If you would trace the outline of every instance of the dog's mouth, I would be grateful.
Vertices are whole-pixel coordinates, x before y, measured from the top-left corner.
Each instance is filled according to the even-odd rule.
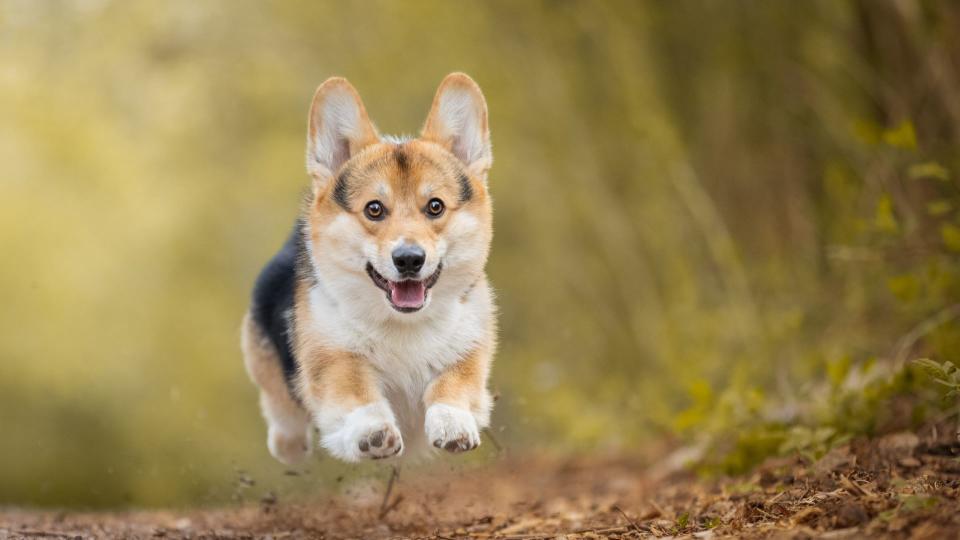
[[[436,271],[427,278],[420,280],[407,279],[397,282],[388,280],[376,271],[368,261],[366,270],[375,285],[386,293],[389,303],[395,310],[405,313],[410,313],[418,311],[424,306],[429,289],[435,285],[439,278],[442,268],[442,264],[438,265]]]

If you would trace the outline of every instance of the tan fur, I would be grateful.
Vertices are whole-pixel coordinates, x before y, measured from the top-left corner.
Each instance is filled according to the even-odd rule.
[[[342,408],[352,408],[368,404],[381,398],[375,384],[375,378],[370,367],[362,359],[350,353],[329,348],[311,332],[297,331],[295,348],[302,367],[298,377],[298,386],[304,399],[312,403],[320,403],[331,402]],[[298,284],[297,291],[297,320],[310,322],[308,303],[304,298],[304,287]]]
[[[476,412],[483,406],[482,400],[484,395],[486,382],[490,371],[491,356],[487,348],[483,347],[476,350],[467,357],[440,374],[427,389],[424,396],[424,403],[426,408],[436,403],[443,403],[456,406]]]
[[[485,104],[481,90],[470,77],[462,73],[452,73],[443,80],[435,95],[426,121],[422,133],[421,138],[438,144],[446,150],[455,154],[458,152],[457,143],[443,124],[441,117],[442,105],[442,97],[453,92],[462,92],[471,96],[478,103]],[[483,142],[489,153],[489,128],[487,111],[485,105],[474,112],[479,131],[485,135]],[[469,165],[469,170],[472,176],[484,178],[492,164],[489,156]]]
[[[477,84],[464,74],[452,74],[441,83],[419,139],[399,143],[379,138],[356,91],[345,79],[331,78],[317,89],[308,117],[307,168],[313,182],[313,196],[305,209],[310,263],[321,284],[301,275],[295,289],[293,349],[299,366],[296,383],[299,398],[309,414],[290,397],[274,351],[263,340],[248,315],[245,321],[244,351],[252,380],[260,387],[265,418],[273,408],[303,423],[312,419],[322,432],[324,446],[340,459],[382,458],[400,454],[406,441],[429,438],[428,443],[454,452],[474,449],[479,443],[479,429],[488,424],[491,401],[486,386],[495,346],[492,297],[483,272],[492,236],[492,209],[485,179],[491,163],[486,106]],[[358,251],[385,279],[401,280],[390,276],[391,253],[400,242],[420,245],[439,276],[435,290],[443,290],[445,307],[432,308],[426,301],[421,314],[394,313],[358,258]],[[361,298],[363,325],[352,325],[352,319],[338,319],[342,303],[349,303]],[[364,207],[372,200],[385,206],[388,217],[378,221],[365,218]],[[472,321],[469,332],[459,331],[457,320],[448,316],[454,304]],[[435,198],[442,200],[446,209],[439,218],[424,214],[429,202]],[[349,293],[340,298],[325,290],[343,283]],[[434,336],[417,335],[417,324],[442,331]],[[419,364],[417,344],[422,340],[430,357]],[[374,344],[365,340],[370,330],[384,335]],[[457,253],[450,265],[440,266],[445,253]],[[389,339],[397,339],[396,346],[382,346]],[[367,328],[360,335],[352,334],[354,328]]]
[[[262,413],[270,425],[282,424],[283,429],[273,430],[268,434],[268,446],[278,459],[289,464],[297,462],[310,453],[310,418],[306,411],[293,400],[287,387],[276,350],[247,313],[243,319],[241,330],[241,345],[248,375],[260,390],[260,402]]]
[[[294,346],[300,365],[296,383],[301,397],[310,410],[350,411],[373,405],[385,400],[377,386],[376,374],[370,365],[361,356],[327,346],[320,336],[308,330],[312,319],[309,308],[309,301],[306,297],[308,289],[305,283],[298,282],[295,289],[296,331],[294,337]],[[402,451],[401,435],[391,425],[381,425],[365,435],[365,440],[370,441],[375,437],[380,437],[383,444],[368,444],[373,459],[389,458]]]
[[[339,77],[331,77],[318,87],[313,98],[308,116],[307,136],[308,140],[318,136],[324,126],[323,113],[324,107],[339,99],[351,99],[357,107],[359,114],[358,130],[349,134],[347,138],[347,147],[342,150],[349,156],[359,152],[363,147],[375,143],[378,139],[378,134],[369,118],[358,93],[346,79]],[[328,167],[311,168],[313,160],[308,157],[308,170],[313,178],[313,186],[315,194],[322,190],[328,177],[337,172]]]
[[[370,234],[377,237],[382,247],[391,239],[400,236],[413,239],[430,253],[452,212],[460,210],[473,212],[489,238],[492,233],[492,214],[485,185],[475,178],[470,178],[473,197],[463,205],[458,202],[460,188],[453,173],[459,169],[455,159],[438,144],[431,141],[415,140],[399,145],[380,143],[366,147],[351,167],[360,178],[384,179],[399,201],[391,205],[395,219],[383,224],[356,217]],[[323,343],[314,343],[311,335],[298,335],[302,361],[305,368],[300,388],[314,399],[322,400],[324,395],[339,402],[343,407],[368,403],[380,397],[372,395],[370,376],[363,369],[362,360],[324,349]],[[436,401],[472,408],[478,406],[489,372],[491,343],[489,347],[480,348],[437,378],[423,402],[428,406]],[[316,197],[309,214],[314,244],[320,244],[320,235],[325,225],[343,211],[332,198],[328,189]],[[444,216],[435,220],[415,219],[432,196],[448,201]],[[359,207],[368,200],[384,199],[373,183],[360,181],[362,188],[351,196]],[[310,317],[305,301],[298,301],[298,321],[309,321]],[[392,157],[399,150],[406,155],[409,166],[402,171]],[[335,249],[339,239],[333,237],[326,239],[326,249]],[[431,187],[429,195],[422,193],[427,186]],[[334,361],[343,365],[330,366]],[[483,268],[476,268],[478,275]]]
[[[351,164],[352,178],[361,188],[352,194],[355,215],[370,235],[376,236],[384,249],[386,242],[401,236],[415,240],[431,254],[438,236],[443,230],[453,212],[461,210],[473,213],[490,237],[492,233],[492,212],[485,184],[474,176],[468,175],[473,197],[463,205],[459,201],[460,188],[455,175],[463,168],[439,143],[423,140],[414,140],[400,145],[377,143],[365,147]],[[319,235],[324,226],[343,211],[330,194],[334,184],[330,182],[328,187],[314,199],[309,216],[315,244],[320,242]],[[381,180],[393,194],[390,207],[394,218],[381,223],[363,219],[361,214],[364,203],[371,200],[381,200],[385,198],[378,190]],[[436,196],[445,202],[447,209],[441,218],[434,220],[417,219],[428,201]],[[402,171],[395,160],[391,158],[398,152],[403,152],[409,165]],[[339,240],[332,236],[329,241],[336,244]]]

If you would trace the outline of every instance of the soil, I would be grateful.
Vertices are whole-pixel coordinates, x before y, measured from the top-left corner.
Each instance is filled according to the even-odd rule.
[[[858,440],[834,449],[817,461],[796,457],[771,459],[744,477],[706,479],[682,470],[672,472],[664,460],[652,466],[630,457],[558,459],[539,457],[504,457],[492,464],[471,470],[424,477],[402,475],[383,509],[383,484],[367,495],[340,495],[308,503],[279,501],[269,496],[258,505],[188,512],[146,511],[119,513],[76,513],[10,509],[0,511],[0,538],[303,538],[330,539],[353,538],[491,538],[523,540],[541,538],[864,538],[960,538],[960,443],[952,430],[929,428],[918,433],[898,433],[871,440]]]

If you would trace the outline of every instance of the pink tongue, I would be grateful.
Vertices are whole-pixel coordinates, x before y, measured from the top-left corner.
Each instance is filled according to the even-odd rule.
[[[396,306],[403,308],[418,308],[422,306],[425,300],[425,293],[426,289],[422,281],[405,281],[401,282],[389,282],[392,303]]]

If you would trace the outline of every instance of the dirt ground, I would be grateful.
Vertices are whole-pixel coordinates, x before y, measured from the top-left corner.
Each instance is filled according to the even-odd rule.
[[[346,495],[298,504],[268,498],[257,505],[208,511],[104,513],[39,512],[11,509],[0,511],[0,538],[329,538],[491,538],[523,540],[541,538],[922,538],[937,539],[960,538],[960,445],[955,434],[931,427],[918,433],[900,433],[873,440],[858,440],[832,451],[814,463],[799,457],[769,460],[749,476],[708,480],[683,472],[664,474],[664,465],[644,466],[632,458],[555,459],[506,457],[494,464],[466,472],[446,473],[428,478],[401,476],[385,508],[381,507],[384,484],[364,496]]]

